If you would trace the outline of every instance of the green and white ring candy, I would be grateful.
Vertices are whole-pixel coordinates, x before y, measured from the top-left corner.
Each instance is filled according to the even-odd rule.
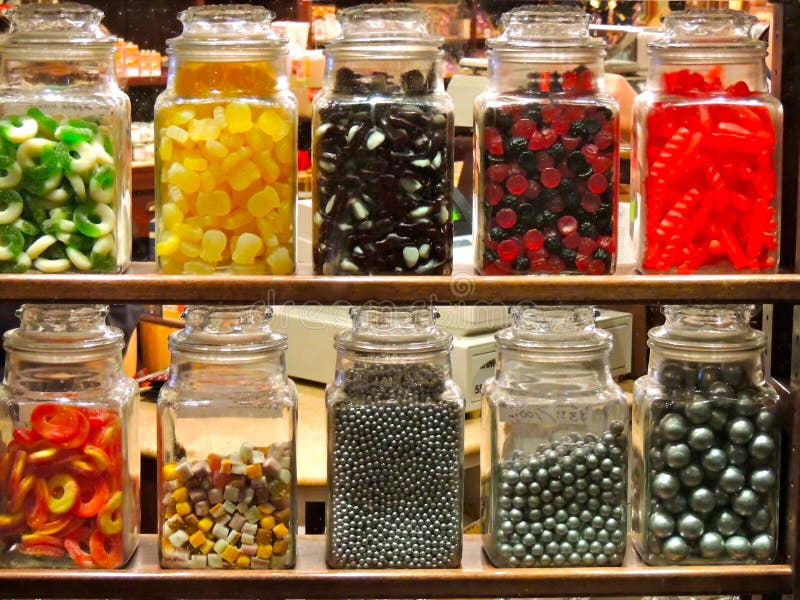
[[[68,246],[66,249],[66,253],[69,260],[76,268],[82,271],[87,271],[91,269],[93,265],[90,259],[78,249]]]
[[[44,138],[34,137],[25,141],[18,147],[16,155],[17,161],[24,171],[40,165],[42,156],[45,151],[55,149],[56,142]]]
[[[20,194],[13,190],[4,190],[0,192],[0,225],[4,225],[12,223],[20,217],[23,211],[24,205],[23,200]]]
[[[40,257],[33,261],[34,268],[44,273],[60,273],[68,270],[72,264],[68,258],[50,259]]]
[[[67,178],[75,193],[78,198],[82,200],[85,200],[87,196],[86,193],[86,186],[84,181],[80,175],[74,174],[67,174]]]
[[[24,238],[22,233],[17,229],[11,225],[0,225],[0,261],[7,261],[15,259],[23,251],[24,245]]]
[[[0,134],[6,139],[14,143],[18,144],[22,143],[36,135],[38,128],[38,124],[33,118],[26,116],[12,116],[0,120]]]
[[[29,246],[26,251],[27,255],[32,259],[36,259],[45,251],[57,241],[54,236],[47,234],[40,237]]]
[[[70,149],[69,153],[70,157],[69,165],[67,168],[68,173],[83,175],[88,174],[96,164],[96,152],[90,143],[86,142],[80,142]]]
[[[0,168],[0,189],[7,189],[15,187],[21,182],[23,173],[22,174],[22,169],[17,162],[14,162],[6,167]]]
[[[115,223],[115,213],[110,207],[104,204],[95,204],[85,203],[76,208],[73,218],[76,227],[79,232],[87,236],[94,238],[99,238],[109,234],[113,231]]]

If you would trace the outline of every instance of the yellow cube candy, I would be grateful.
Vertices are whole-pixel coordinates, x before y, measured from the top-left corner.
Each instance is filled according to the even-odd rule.
[[[202,531],[198,530],[192,534],[189,538],[189,542],[194,548],[198,548],[202,546],[206,543],[207,539]]]
[[[212,529],[215,523],[211,518],[206,516],[199,520],[198,525],[198,529],[203,532],[206,533]]]
[[[185,501],[176,503],[176,510],[177,514],[183,517],[191,513],[192,509],[191,503]]]
[[[238,568],[245,569],[250,568],[251,560],[249,556],[245,554],[240,554],[236,559],[235,563]]]
[[[230,563],[234,563],[239,555],[239,550],[235,547],[229,544],[222,553],[221,556],[224,560]]]
[[[284,523],[280,523],[273,528],[273,534],[280,539],[284,538],[288,533],[288,529]]]
[[[259,544],[257,548],[256,556],[261,559],[265,560],[270,558],[273,554],[273,550],[272,545],[268,544]]]

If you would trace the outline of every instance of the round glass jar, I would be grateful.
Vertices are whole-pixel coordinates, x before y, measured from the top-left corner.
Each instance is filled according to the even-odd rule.
[[[497,567],[620,566],[625,555],[628,451],[628,410],[625,396],[611,375],[609,359],[613,336],[595,327],[593,308],[573,306],[535,307],[512,307],[513,325],[495,334],[499,354],[495,375],[486,383],[482,409],[481,490],[483,547],[490,561]]]
[[[634,543],[642,559],[650,565],[683,564],[771,563],[776,553],[780,472],[779,455],[780,438],[778,394],[765,382],[763,364],[766,335],[749,327],[750,305],[722,306],[665,306],[666,324],[649,331],[650,360],[647,375],[637,379],[634,390],[632,531]]]
[[[276,36],[269,27],[274,14],[261,7],[246,5],[212,5],[192,7],[178,14],[184,29],[181,35],[167,41],[170,59],[167,86],[155,104],[156,260],[163,273],[210,274],[218,273],[283,275],[295,272],[295,209],[297,166],[297,101],[289,89],[286,70],[287,40]]]
[[[312,141],[313,257],[315,274],[450,274],[452,267],[452,214],[454,129],[452,101],[443,88],[441,39],[428,34],[426,13],[412,7],[394,4],[361,6],[337,12],[343,34],[325,45],[326,62],[324,85],[313,101]]]
[[[370,306],[352,310],[353,327],[336,335],[337,363],[335,381],[327,388],[328,440],[327,565],[336,568],[452,568],[460,565],[462,551],[464,398],[451,377],[450,360],[452,337],[435,327],[433,311],[426,308],[392,308]]]
[[[122,373],[123,332],[106,324],[107,305],[24,305],[18,312],[20,327],[4,334],[6,357],[5,374],[0,397],[0,568],[51,567],[105,569],[124,567],[137,547],[140,516],[140,461],[137,426],[138,386]]]
[[[475,265],[480,274],[565,273],[612,274],[616,264],[619,155],[619,124],[617,103],[604,91],[603,64],[604,42],[589,35],[589,15],[576,8],[541,6],[516,8],[503,16],[506,31],[499,37],[488,40],[489,87],[475,101],[475,160],[476,170],[475,227]]]
[[[775,272],[778,268],[782,113],[781,103],[769,93],[766,64],[767,44],[749,36],[756,17],[732,10],[674,12],[664,20],[665,36],[649,45],[650,61],[647,90],[635,99],[633,117],[632,186],[636,210],[634,239],[637,269],[644,273],[730,273],[748,271]]]
[[[297,420],[297,395],[294,383],[287,377],[285,365],[286,337],[270,329],[271,309],[257,305],[224,307],[192,306],[184,311],[185,328],[170,335],[171,362],[169,379],[160,392],[158,402],[158,484],[162,494],[159,510],[159,553],[162,568],[228,569],[288,569],[295,565],[297,522],[295,435]]]
[[[101,31],[102,12],[85,5],[66,3],[55,5],[23,5],[10,12],[11,30],[0,44],[2,63],[0,67],[0,272],[21,273],[31,270],[46,273],[76,272],[117,273],[127,269],[131,255],[131,198],[130,101],[117,85],[114,59],[115,39]]]

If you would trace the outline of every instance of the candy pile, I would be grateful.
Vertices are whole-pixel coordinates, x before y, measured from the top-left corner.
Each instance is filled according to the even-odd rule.
[[[487,107],[483,116],[482,176],[479,183],[480,217],[475,260],[480,272],[487,274],[546,272],[552,273],[573,272],[600,274],[612,272],[616,261],[616,162],[618,121],[616,113],[598,101],[577,101],[570,98],[590,92],[596,75],[588,69],[582,68],[561,74],[553,73],[544,79],[537,73],[530,74],[530,88],[515,91],[515,95],[541,97],[550,99],[509,102]]]
[[[0,272],[23,273],[32,268],[47,273],[78,271],[106,272],[118,270],[116,233],[119,195],[115,159],[117,151],[113,146],[108,127],[93,117],[75,118],[56,118],[32,106],[25,114],[10,114],[0,119]]]
[[[294,563],[293,519],[291,448],[289,443],[274,444],[267,448],[256,448],[244,442],[238,452],[224,458],[213,453],[204,460],[191,462],[184,458],[179,461],[165,464],[162,469],[163,491],[163,526],[160,539],[162,566],[169,568],[211,568],[278,569],[292,567]]]
[[[742,80],[724,89],[720,80],[721,68],[717,67],[705,74],[683,70],[664,74],[664,93],[691,99],[687,102],[673,100],[655,103],[648,112],[646,122],[646,167],[644,209],[645,224],[642,268],[646,271],[690,273],[704,267],[726,270],[772,270],[776,269],[777,229],[775,209],[776,177],[774,158],[776,139],[772,116],[765,106],[748,102],[751,92]]]
[[[451,271],[452,235],[451,205],[452,171],[451,143],[452,111],[443,101],[424,98],[431,88],[420,71],[411,71],[402,75],[402,90],[409,96],[391,97],[401,89],[387,73],[375,73],[368,82],[347,69],[337,71],[336,90],[371,95],[369,100],[331,100],[319,110],[319,124],[314,135],[314,269],[317,274],[390,274],[394,273],[447,274]]]
[[[60,563],[67,556],[76,566],[90,568],[116,568],[124,563],[123,535],[137,528],[123,509],[124,465],[119,414],[107,410],[52,403],[38,404],[31,413],[30,428],[18,427],[13,431],[13,438],[0,455],[0,550],[10,555],[17,553]]]
[[[667,391],[667,395],[651,404],[653,426],[647,447],[649,467],[646,484],[649,501],[642,519],[646,534],[647,551],[651,564],[678,563],[771,562],[776,550],[777,516],[774,512],[779,477],[777,416],[774,407],[765,406],[758,389],[749,383],[744,364],[701,365],[670,362],[661,367],[656,379]]]
[[[373,364],[354,368],[344,373],[343,397],[334,400],[331,437],[329,529],[327,560],[330,566],[338,568],[438,568],[459,566],[461,554],[463,407],[444,398],[445,382],[441,369],[418,365],[401,366]]]
[[[487,552],[494,565],[504,567],[590,566],[616,566],[622,563],[626,541],[627,442],[622,421],[613,421],[602,435],[574,433],[549,445],[544,445],[532,456],[519,452],[496,467],[498,474],[493,529],[495,535],[489,536]]]
[[[224,270],[239,274],[287,274],[294,271],[293,242],[296,150],[293,105],[282,106],[274,103],[232,100],[228,101],[196,101],[167,105],[157,110],[156,138],[160,180],[160,206],[157,229],[156,256],[161,270],[166,273],[209,274]],[[244,67],[230,71],[228,63],[209,63],[215,66],[222,90],[213,93],[233,92],[223,84],[240,74],[249,80],[257,78],[258,68],[251,72]],[[192,84],[192,74],[199,76],[204,70],[179,75],[176,92],[211,95],[210,83]]]

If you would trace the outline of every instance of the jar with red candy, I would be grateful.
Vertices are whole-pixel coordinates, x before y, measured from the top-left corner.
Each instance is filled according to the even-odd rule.
[[[25,305],[17,312],[22,324],[4,335],[3,346],[6,352],[5,373],[0,392],[0,568],[49,567],[107,569],[125,566],[137,547],[140,510],[140,465],[137,430],[138,388],[133,380],[122,373],[123,332],[106,324],[109,307],[102,305]]]
[[[476,167],[475,260],[478,273],[489,274],[565,273],[608,274],[614,271],[616,260],[616,218],[618,187],[618,106],[604,91],[603,76],[604,43],[588,34],[589,16],[580,9],[560,6],[518,7],[503,16],[506,27],[503,34],[487,41],[489,88],[477,98],[475,108],[475,163]]]
[[[778,266],[781,138],[782,109],[779,101],[769,93],[765,61],[767,44],[750,37],[756,18],[733,9],[674,12],[664,20],[665,35],[649,45],[650,61],[647,90],[635,99],[633,121],[632,189],[635,193],[636,213],[634,232],[637,268],[644,273],[712,273],[775,272]]]

